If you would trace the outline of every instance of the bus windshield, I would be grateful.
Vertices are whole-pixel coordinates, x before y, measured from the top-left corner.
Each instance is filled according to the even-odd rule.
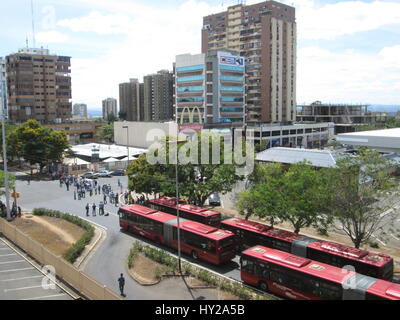
[[[226,248],[234,244],[235,244],[235,239],[232,235],[232,237],[229,237],[225,239],[219,241],[219,244],[220,248]]]

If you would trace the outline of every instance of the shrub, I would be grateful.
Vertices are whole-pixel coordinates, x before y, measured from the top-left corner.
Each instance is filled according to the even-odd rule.
[[[242,284],[231,281],[214,274],[210,272],[187,263],[182,262],[182,271],[187,275],[191,275],[200,280],[208,284],[229,292],[237,296],[242,299],[267,299],[267,296],[255,293],[243,286]],[[167,252],[146,245],[135,243],[130,251],[129,260],[138,252],[142,253],[151,260],[164,264],[167,268],[164,270],[161,268],[156,270],[156,278],[160,277],[162,272],[172,270],[175,274],[178,270],[178,259],[172,256]]]
[[[64,255],[64,259],[73,264],[83,251],[86,245],[90,242],[94,235],[94,228],[91,224],[84,220],[76,216],[75,216],[55,210],[48,209],[42,208],[35,208],[32,213],[38,216],[44,216],[42,215],[63,219],[76,225],[82,228],[86,231],[78,241],[72,245]]]

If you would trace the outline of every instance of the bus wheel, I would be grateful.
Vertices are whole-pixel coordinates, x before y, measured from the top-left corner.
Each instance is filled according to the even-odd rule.
[[[260,281],[259,284],[259,288],[264,291],[268,291],[268,286],[266,282],[262,281]]]
[[[191,255],[196,261],[198,259],[198,255],[196,251],[192,251]]]

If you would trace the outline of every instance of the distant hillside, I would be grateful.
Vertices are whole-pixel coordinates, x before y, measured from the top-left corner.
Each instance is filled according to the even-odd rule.
[[[375,105],[371,104],[368,108],[369,111],[374,112],[387,112],[391,115],[395,115],[397,111],[400,111],[400,105]]]
[[[90,116],[91,117],[102,117],[102,110],[96,109],[88,109],[88,113]]]

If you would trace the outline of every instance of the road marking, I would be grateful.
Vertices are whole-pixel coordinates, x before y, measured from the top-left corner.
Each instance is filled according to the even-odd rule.
[[[35,288],[41,288],[42,286],[43,285],[39,285],[35,286],[25,287],[18,288],[8,289],[4,289],[4,292],[14,291],[25,290]]]
[[[0,262],[0,264],[5,264],[14,263],[25,262],[25,260],[18,260],[16,261],[10,261],[4,262]]]
[[[39,278],[43,278],[42,274],[37,276],[24,277],[11,279],[0,280],[1,281],[6,282],[10,281],[14,281],[28,279]]]
[[[0,273],[5,272],[12,272],[16,271],[31,270],[36,268],[30,267],[26,268],[14,269],[5,270],[1,270]]]
[[[23,300],[34,300],[47,298],[61,296],[67,296],[67,294],[54,294],[56,295],[52,295],[37,297],[22,299]]]
[[[8,254],[0,255],[0,257],[13,256],[18,254],[13,253],[12,254]]]
[[[388,210],[380,214],[380,218],[381,218],[394,211],[392,210],[394,209],[388,209]]]
[[[76,216],[90,223],[94,224],[99,227],[104,229],[107,230],[107,227],[101,225],[88,219],[84,218],[80,216]]]

